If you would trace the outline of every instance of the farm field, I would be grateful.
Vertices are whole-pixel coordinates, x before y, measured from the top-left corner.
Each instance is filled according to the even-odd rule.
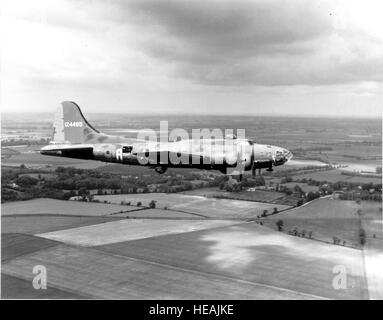
[[[8,158],[15,155],[19,154],[20,152],[13,148],[7,147],[2,147],[1,150],[1,156],[2,160],[4,158]]]
[[[192,213],[188,213],[180,211],[160,209],[155,208],[153,209],[143,209],[141,210],[131,211],[122,213],[114,214],[113,217],[135,218],[156,219],[186,219],[184,220],[193,219],[204,219],[200,216]]]
[[[293,175],[293,179],[312,179],[318,181],[326,181],[334,183],[340,181],[346,181],[350,182],[351,181],[357,183],[367,183],[371,182],[376,184],[381,183],[381,177],[359,177],[361,176],[355,177],[351,176],[342,174],[340,169],[334,169],[332,170],[322,171],[318,172],[314,172],[305,174],[301,174]]]
[[[148,206],[151,200],[156,200],[156,208],[164,208],[165,206],[172,209],[189,213],[199,214],[205,217],[227,219],[237,218],[242,219],[254,218],[258,215],[262,214],[263,210],[267,210],[272,211],[275,206],[279,211],[289,208],[289,206],[272,204],[259,202],[223,199],[207,198],[200,196],[195,196],[180,194],[146,193],[144,194],[113,195],[95,196],[95,199],[102,201],[108,201],[112,203],[121,203],[121,201],[131,201],[133,205],[134,203],[141,202],[143,206]]]
[[[367,238],[367,242],[372,241],[370,242],[375,242],[379,243],[379,240],[383,242],[383,223],[382,208],[382,204],[378,202],[365,201],[361,201],[360,208],[361,209],[362,225],[366,232]],[[383,244],[380,248],[383,253]],[[374,240],[374,234],[377,237]]]
[[[2,292],[6,292],[6,295],[2,295],[2,299],[89,299],[89,297],[75,293],[48,286],[46,290],[35,290],[31,285],[31,281],[30,281],[7,275],[1,273],[1,282]]]
[[[352,177],[350,177],[347,181],[347,182],[363,184],[371,183],[376,184],[381,184],[382,182],[382,181],[381,177],[374,178],[370,177],[356,176]]]
[[[288,183],[281,184],[281,186],[284,186],[290,188],[292,191],[297,184],[304,192],[315,192],[319,191],[319,187],[317,186],[309,185],[305,183],[291,182]]]
[[[1,243],[1,258],[2,262],[6,261],[19,256],[27,254],[57,245],[58,242],[43,238],[30,235],[11,233],[2,234]]]
[[[38,236],[44,238],[62,242],[74,245],[89,246],[93,246],[112,243],[145,238],[168,234],[189,232],[204,229],[217,228],[233,224],[236,222],[225,220],[191,220],[185,221],[150,219],[125,219],[122,220],[99,224],[39,234]]]
[[[341,165],[346,167],[342,168],[343,171],[358,172],[365,172],[372,173],[372,174],[376,173],[376,167],[380,166],[381,167],[382,166],[382,162],[378,160],[372,161],[365,161],[361,160],[353,162],[342,161]]]
[[[235,278],[184,269],[145,260],[129,258],[90,248],[74,247],[61,245],[56,247],[41,251],[27,256],[14,259],[3,266],[2,271],[7,275],[31,281],[32,277],[30,270],[30,265],[43,264],[50,272],[49,281],[52,287],[73,292],[93,298],[114,299],[230,299],[314,299],[311,296],[292,291],[285,290],[249,282],[242,282]]]
[[[2,298],[44,297],[57,298],[150,299],[354,299],[367,299],[369,295],[368,286],[364,275],[363,252],[356,249],[290,236],[252,222],[245,223],[237,220],[207,219],[186,213],[160,209],[145,209],[124,214],[141,216],[127,219],[119,214],[93,217],[26,215],[7,216],[3,225],[2,244],[3,259],[2,274],[5,280],[2,284]],[[44,296],[31,290],[29,285],[33,276],[30,271],[33,266],[42,263],[49,271],[49,290]],[[344,264],[349,272],[347,290],[336,290],[332,289],[333,265]],[[374,218],[377,214],[371,205],[362,203],[361,207]],[[36,224],[30,223],[36,217]],[[283,216],[288,212],[275,215]],[[61,218],[57,222],[52,218]],[[82,203],[89,206],[93,203]]]
[[[114,216],[100,217],[92,217],[64,216],[52,215],[54,216],[46,215],[13,215],[11,216],[2,216],[1,221],[1,225],[2,233],[16,233],[33,234],[53,231],[82,226],[114,221],[122,218]]]
[[[335,200],[328,197],[318,199],[311,202],[306,205],[272,216],[262,220],[265,225],[277,230],[276,221],[282,219],[284,224],[283,229],[287,232],[296,228],[300,231],[306,230],[306,238],[309,231],[313,231],[313,238],[329,242],[333,242],[333,236],[345,241],[347,246],[359,247],[359,232],[361,225],[361,220],[357,212],[362,206],[357,204],[355,201]]]
[[[321,297],[328,298],[364,299],[368,297],[364,275],[362,252],[359,250],[326,244],[306,239],[294,237],[279,233],[253,223],[246,223],[222,228],[205,230],[189,233],[175,234],[152,238],[106,245],[96,248],[122,256],[130,257],[163,265],[168,265],[187,270],[192,270],[213,275],[217,274],[258,284],[277,287],[307,294],[309,298]],[[345,265],[350,270],[348,288],[342,292],[333,289],[332,284],[333,275],[332,270],[336,264]]]
[[[241,200],[249,201],[262,202],[272,203],[281,198],[285,196],[285,194],[283,193],[272,191],[254,190],[256,191],[243,191],[235,193],[229,192],[224,192],[220,191],[215,193],[214,196],[218,198],[223,197],[228,199]]]
[[[57,215],[100,216],[104,216],[122,212],[125,211],[137,210],[137,207],[117,205],[117,204],[92,203],[77,201],[70,201],[40,198],[31,200],[24,201],[10,202],[2,204],[2,216],[11,215],[34,215],[38,214],[45,215]]]
[[[63,166],[66,167],[70,166],[78,168],[87,169],[92,169],[106,165],[103,163],[98,161],[94,161],[75,159],[60,157],[44,156],[38,153],[38,151],[42,146],[34,146],[35,151],[26,151],[21,148],[17,148],[17,153],[11,155],[9,151],[7,151],[7,157],[2,159],[2,165],[14,167],[15,166],[19,166],[23,164],[28,167],[35,168],[43,168],[48,167],[55,168],[59,166]],[[13,149],[14,147],[8,149]]]
[[[383,296],[383,277],[381,268],[383,264],[383,225],[382,208],[381,204],[377,205],[370,202],[361,202],[362,218],[362,226],[366,231],[367,236],[366,239],[366,244],[364,250],[366,273],[369,279],[368,283],[370,296],[371,299],[381,300]]]
[[[202,188],[184,191],[178,193],[178,194],[191,195],[198,196],[209,197],[213,196],[218,192],[223,192],[218,188],[220,187],[205,187],[207,188]]]
[[[292,167],[296,168],[312,166],[322,167],[327,165],[327,163],[324,163],[320,161],[314,160],[295,159],[293,157],[293,159],[288,161],[285,166],[286,166],[286,168]]]

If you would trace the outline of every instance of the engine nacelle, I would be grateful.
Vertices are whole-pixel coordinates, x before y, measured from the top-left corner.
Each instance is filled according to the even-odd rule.
[[[162,174],[166,172],[167,171],[167,167],[161,166],[157,166],[159,167],[155,167],[154,169],[157,173]]]

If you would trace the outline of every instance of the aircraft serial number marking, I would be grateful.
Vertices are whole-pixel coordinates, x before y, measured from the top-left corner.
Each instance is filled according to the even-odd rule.
[[[82,122],[66,122],[64,123],[65,127],[81,127],[83,126]]]

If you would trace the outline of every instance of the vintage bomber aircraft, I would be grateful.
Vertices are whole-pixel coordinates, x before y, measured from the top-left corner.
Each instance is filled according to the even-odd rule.
[[[75,102],[67,101],[61,103],[56,113],[53,125],[54,130],[52,142],[40,150],[41,154],[45,155],[113,162],[134,165],[145,165],[151,167],[158,173],[164,173],[168,167],[193,168],[216,170],[229,174],[237,175],[241,178],[244,171],[251,171],[254,176],[257,169],[265,168],[269,171],[273,171],[273,166],[282,165],[292,158],[292,153],[285,149],[274,146],[259,144],[247,139],[232,139],[233,144],[240,148],[231,148],[217,152],[212,150],[211,145],[225,142],[225,138],[213,143],[209,141],[208,146],[201,145],[201,141],[185,140],[162,143],[152,143],[140,140],[129,141],[126,137],[106,135],[94,128],[84,117],[79,107]],[[179,161],[167,161],[175,158]]]

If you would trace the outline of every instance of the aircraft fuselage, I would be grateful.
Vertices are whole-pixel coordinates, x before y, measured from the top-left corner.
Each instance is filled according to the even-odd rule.
[[[254,175],[256,169],[267,168],[270,172],[274,166],[284,165],[292,156],[291,152],[283,148],[269,145],[258,144],[246,139],[226,138],[182,139],[178,141],[172,141],[135,140],[103,134],[91,126],[84,117],[79,107],[74,102],[63,102],[59,108],[54,121],[54,134],[52,142],[40,150],[41,154],[46,155],[118,163],[130,165],[140,165],[152,167],[159,173],[164,173],[168,167],[187,168],[195,168],[213,170],[218,170],[224,173],[240,174],[251,169]]]

